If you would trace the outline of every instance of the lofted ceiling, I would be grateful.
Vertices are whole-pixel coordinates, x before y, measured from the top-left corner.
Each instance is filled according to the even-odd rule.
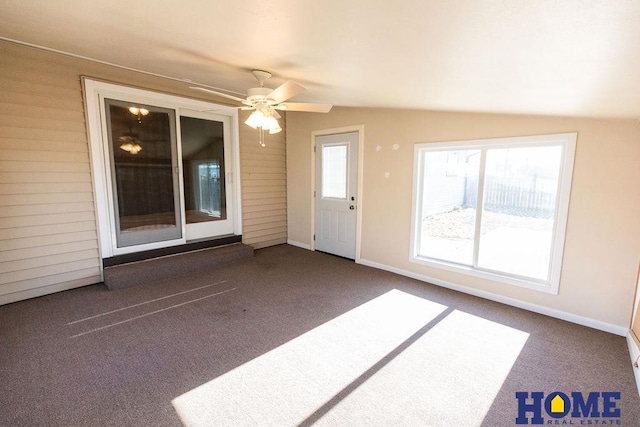
[[[272,88],[291,78],[309,89],[291,100],[299,102],[320,102],[343,106],[375,107],[605,117],[640,118],[640,0],[361,0],[243,0],[190,0],[185,2],[149,0],[50,0],[46,1],[0,0],[0,37],[86,57],[126,67],[196,83],[241,96],[256,83],[249,70],[264,69],[275,75],[266,85]]]

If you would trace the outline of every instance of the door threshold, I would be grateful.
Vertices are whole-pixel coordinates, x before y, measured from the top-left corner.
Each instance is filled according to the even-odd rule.
[[[242,235],[230,235],[221,237],[191,240],[186,243],[186,244],[126,254],[103,258],[103,268],[134,262],[146,260],[159,257],[178,254],[198,250],[238,243],[242,243]]]
[[[355,262],[355,259],[335,254],[332,253],[319,250],[316,249],[315,251],[320,253],[328,255],[339,258],[350,261]]]

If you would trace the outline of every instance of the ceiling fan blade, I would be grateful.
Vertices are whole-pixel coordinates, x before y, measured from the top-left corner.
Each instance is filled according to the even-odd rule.
[[[278,87],[271,92],[267,97],[269,99],[275,101],[276,105],[306,90],[305,87],[293,81],[289,80]]]
[[[305,103],[282,103],[272,107],[279,110],[290,111],[309,112],[324,113],[328,113],[331,109],[333,105],[329,104]]]
[[[245,99],[219,92],[205,88],[199,87],[193,87],[193,86],[189,88],[192,89],[201,91],[215,95],[233,100],[234,100],[238,102],[243,102],[246,100]]]

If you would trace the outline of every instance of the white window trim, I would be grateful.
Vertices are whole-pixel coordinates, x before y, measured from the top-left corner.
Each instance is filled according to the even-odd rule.
[[[324,186],[320,182],[320,193],[321,191],[320,197],[324,200],[331,200],[344,201],[348,199],[347,193],[348,185],[348,179],[350,172],[350,166],[348,160],[345,169],[346,176],[345,177],[345,184],[344,189],[345,193],[345,197],[342,198],[338,197],[326,197],[322,194],[324,191]],[[347,160],[351,154],[350,151],[350,144],[346,143],[329,143],[323,145],[323,150],[325,146],[326,147],[346,147]],[[324,153],[322,153],[323,157],[323,163],[324,161]]]
[[[234,210],[233,218],[234,234],[242,235],[241,206],[240,167],[238,124],[238,113],[236,108],[193,99],[99,81],[82,77],[85,96],[91,166],[92,172],[100,253],[102,258],[123,254],[178,245],[186,243],[186,222],[183,214],[182,223],[182,238],[173,240],[121,248],[115,246],[115,233],[112,226],[114,221],[110,198],[112,194],[110,180],[106,178],[109,170],[108,158],[105,154],[105,145],[102,129],[106,127],[101,112],[101,105],[104,98],[122,99],[175,110],[178,123],[181,110],[209,111],[214,109],[217,114],[230,117],[231,127],[232,167],[227,173],[232,182]],[[181,192],[183,191],[182,168],[181,162],[178,162]],[[181,147],[178,143],[178,154],[181,158]],[[179,122],[176,130],[179,136]],[[185,206],[181,206],[183,213]]]
[[[414,145],[414,162],[413,195],[410,253],[409,261],[415,263],[493,281],[558,295],[560,280],[567,220],[576,144],[577,133],[564,133],[547,135],[446,142],[422,143]],[[537,280],[507,273],[491,271],[425,257],[418,255],[421,228],[420,224],[423,188],[423,158],[425,153],[436,151],[449,151],[459,149],[476,149],[503,148],[546,145],[558,145],[562,147],[562,157],[559,176],[559,184],[553,235],[552,240],[552,253],[550,259],[550,273],[548,281]],[[484,165],[481,165],[479,180],[484,181]],[[477,204],[481,205],[483,200],[479,199]],[[479,239],[475,239],[476,246]]]

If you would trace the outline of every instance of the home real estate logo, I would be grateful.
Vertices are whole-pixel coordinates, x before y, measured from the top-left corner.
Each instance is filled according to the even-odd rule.
[[[622,425],[620,419],[621,411],[618,406],[621,392],[590,392],[586,394],[581,392],[571,392],[570,396],[564,392],[555,391],[545,396],[543,392],[515,392],[518,405],[518,414],[515,420],[517,425],[525,425],[529,424],[536,425]]]

